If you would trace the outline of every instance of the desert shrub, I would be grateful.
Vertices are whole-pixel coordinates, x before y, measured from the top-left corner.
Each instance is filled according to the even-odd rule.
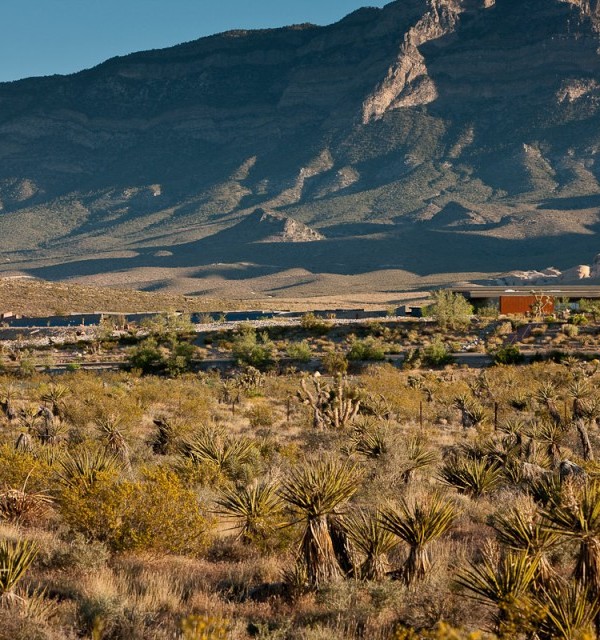
[[[238,364],[251,366],[260,369],[273,363],[275,347],[273,343],[270,341],[266,332],[258,334],[254,328],[247,326],[243,326],[238,330],[237,334],[232,343],[232,352],[238,363]]]
[[[383,346],[381,342],[372,336],[370,336],[362,340],[358,339],[353,341],[347,356],[349,360],[372,361],[380,361],[385,358],[385,354]]]
[[[571,338],[575,337],[579,335],[579,328],[577,325],[573,324],[566,324],[561,327],[563,333],[570,338]]]
[[[0,489],[21,489],[25,486],[28,491],[42,491],[47,490],[52,469],[48,460],[42,457],[37,458],[31,453],[17,450],[7,444],[0,446]]]
[[[130,350],[129,357],[129,364],[132,368],[137,369],[146,374],[159,371],[163,368],[165,361],[165,352],[160,348],[156,339],[151,337],[143,341],[138,345]]]
[[[513,332],[513,326],[510,321],[506,321],[500,323],[495,330],[495,334],[499,336],[503,335],[507,335]]]
[[[181,621],[182,640],[224,640],[230,636],[230,623],[226,620],[220,618],[205,616],[190,616]]]
[[[426,366],[443,366],[453,362],[454,358],[442,340],[438,337],[429,345],[423,350],[423,361]]]
[[[169,338],[180,335],[188,335],[195,332],[195,327],[188,314],[172,313],[163,313],[146,319],[141,322],[141,326],[148,330],[150,334],[160,339]]]
[[[245,414],[253,428],[263,428],[272,426],[274,424],[275,418],[272,408],[268,404],[262,403],[253,405],[250,409],[247,410]]]
[[[322,356],[321,361],[324,369],[329,375],[344,374],[348,371],[348,360],[346,356],[343,352],[331,349]]]
[[[304,330],[314,335],[326,335],[329,331],[331,327],[330,323],[318,317],[313,312],[308,312],[301,317],[300,324]]]
[[[162,467],[144,469],[142,479],[137,481],[121,481],[113,472],[100,472],[92,485],[76,484],[64,488],[60,496],[60,507],[63,520],[74,531],[82,533],[89,539],[106,543],[114,551],[133,550],[153,550],[165,552],[194,554],[204,550],[208,541],[207,535],[210,525],[193,491],[184,486],[181,480],[172,472]]]
[[[588,324],[588,320],[585,314],[575,314],[570,317],[568,321],[570,324],[577,325],[584,325]]]
[[[293,342],[287,345],[286,352],[287,356],[291,359],[300,362],[309,362],[312,356],[312,352],[308,341],[304,340],[300,342]]]
[[[519,364],[523,362],[524,358],[518,346],[514,345],[509,345],[499,348],[493,355],[495,364],[505,364],[503,365]]]
[[[481,318],[496,319],[499,315],[499,308],[497,304],[491,303],[481,307],[477,311],[477,315]]]

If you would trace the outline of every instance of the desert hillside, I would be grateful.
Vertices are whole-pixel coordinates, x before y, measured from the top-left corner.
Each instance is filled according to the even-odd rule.
[[[600,69],[597,4],[586,0],[398,0],[381,9],[363,8],[331,26],[297,25],[277,30],[228,32],[173,47],[116,58],[81,73],[0,84],[0,257],[2,271],[57,279],[74,278],[89,283],[122,283],[144,289],[199,294],[207,277],[226,288],[251,279],[241,290],[249,298],[257,288],[266,295],[309,294],[335,290],[357,275],[372,290],[380,272],[393,273],[396,286],[418,286],[423,275],[433,282],[552,265],[563,269],[597,253],[596,231],[599,217]],[[318,283],[307,292],[306,281]]]

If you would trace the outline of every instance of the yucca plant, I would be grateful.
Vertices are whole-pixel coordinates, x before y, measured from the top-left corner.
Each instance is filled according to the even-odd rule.
[[[370,459],[377,459],[384,455],[389,449],[387,439],[382,429],[368,423],[356,429],[352,439],[355,451]]]
[[[44,493],[40,492],[27,492],[24,485],[22,489],[16,489],[12,488],[0,491],[0,518],[15,523],[30,523],[40,518],[46,511],[48,507],[52,502],[51,497]]]
[[[53,415],[58,418],[62,418],[64,411],[64,401],[70,392],[67,386],[60,384],[51,384],[46,392],[42,396],[42,401],[48,404]]]
[[[225,435],[223,431],[218,429],[203,428],[190,440],[184,444],[183,453],[196,464],[206,465],[216,473],[230,479],[234,478],[242,466],[250,462],[256,454],[256,445],[248,439],[236,438]]]
[[[534,397],[541,406],[545,408],[555,426],[560,426],[562,423],[562,417],[557,405],[558,395],[556,385],[549,381],[545,381],[541,383]]]
[[[561,500],[563,487],[558,473],[547,473],[539,478],[528,481],[528,492],[536,503],[543,507],[556,503],[557,505]]]
[[[60,482],[69,487],[82,487],[89,490],[94,484],[99,475],[103,473],[118,472],[122,467],[120,460],[115,456],[104,449],[91,449],[85,448],[73,454],[68,454],[63,458],[59,460],[60,470],[58,474]]]
[[[533,504],[528,508],[514,506],[505,512],[496,514],[493,520],[492,525],[495,530],[498,541],[513,551],[522,552],[538,561],[538,573],[535,581],[540,585],[548,585],[555,576],[547,554],[560,542],[560,536],[546,527],[540,515]]]
[[[539,609],[542,613],[542,619],[536,631],[536,637],[540,640],[572,640],[578,638],[595,638],[593,624],[600,611],[600,600],[591,598],[588,590],[579,583],[571,581],[567,585],[555,583],[550,588],[537,592],[535,599]]]
[[[522,616],[522,612],[530,609],[530,600],[529,591],[538,570],[538,559],[533,558],[522,552],[509,551],[501,557],[498,564],[486,558],[481,564],[471,563],[457,574],[455,582],[467,591],[468,596],[484,604],[497,607],[493,616],[493,623],[494,631],[504,637],[510,631],[512,624]]]
[[[527,425],[523,419],[516,417],[518,418],[509,418],[501,422],[498,426],[498,431],[505,434],[512,446],[517,446],[520,452],[523,445],[523,438],[527,431]]]
[[[292,469],[280,489],[280,494],[284,501],[290,506],[298,521],[303,521],[305,526],[300,547],[302,560],[306,567],[307,579],[310,587],[317,587],[341,577],[343,573],[331,535],[328,519],[338,513],[340,509],[358,490],[362,474],[356,464],[347,461],[342,463],[332,459],[324,458]]]
[[[440,472],[440,480],[450,486],[454,487],[461,493],[477,498],[494,490],[501,482],[503,470],[497,463],[491,463],[487,458],[477,459],[467,459],[459,457],[452,457],[445,462]]]
[[[110,453],[121,459],[124,465],[127,469],[131,469],[130,456],[130,450],[125,436],[121,418],[117,414],[101,415],[96,421],[104,446]]]
[[[406,444],[406,457],[404,461],[401,476],[402,480],[406,483],[410,482],[416,472],[432,465],[437,461],[438,457],[436,452],[428,447],[423,438],[420,435],[410,436]]]
[[[580,441],[582,447],[584,460],[589,461],[594,461],[594,454],[587,429],[586,424],[586,420],[590,417],[591,407],[586,401],[591,392],[589,384],[585,379],[580,378],[576,378],[569,384],[568,391],[568,395],[573,401],[573,419]]]
[[[16,585],[22,578],[27,571],[37,555],[38,551],[38,547],[34,542],[26,540],[10,541],[12,540],[0,540],[0,601],[9,601],[16,598],[14,590]]]
[[[567,435],[567,429],[560,423],[544,421],[534,426],[531,431],[531,437],[543,445],[553,468],[557,467],[561,460],[561,447]]]
[[[590,594],[595,598],[600,597],[600,481],[594,479],[582,487],[568,486],[568,494],[559,502],[552,500],[542,513],[547,520],[548,529],[566,538],[576,540],[579,544],[574,577],[590,590]]]
[[[421,501],[413,501],[401,500],[396,508],[387,508],[382,510],[380,516],[381,526],[409,545],[409,554],[399,574],[405,583],[409,584],[426,576],[431,566],[431,559],[429,547],[431,543],[446,533],[453,525],[456,515],[455,505],[442,495],[436,493]]]
[[[234,521],[235,528],[239,530],[239,538],[247,544],[263,539],[278,526],[282,508],[281,500],[277,492],[277,485],[270,481],[261,481],[242,488],[228,488],[222,489],[215,502],[217,507],[216,512],[226,518]]]
[[[385,576],[389,568],[387,555],[398,543],[397,537],[391,532],[383,527],[381,523],[381,515],[379,511],[371,512],[364,510],[360,510],[349,515],[346,520],[346,526],[350,540],[362,557],[362,561],[357,570],[357,576],[364,580],[380,580]]]

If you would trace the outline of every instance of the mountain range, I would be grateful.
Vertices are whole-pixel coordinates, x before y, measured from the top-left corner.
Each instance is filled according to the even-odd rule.
[[[0,274],[15,274],[201,293],[233,281],[270,295],[293,295],[322,288],[361,287],[413,287],[455,279],[482,278],[499,271],[571,266],[598,252],[600,221],[600,6],[599,0],[397,0],[380,9],[364,7],[331,26],[299,25],[273,30],[228,32],[165,49],[134,53],[69,76],[50,76],[0,84]]]

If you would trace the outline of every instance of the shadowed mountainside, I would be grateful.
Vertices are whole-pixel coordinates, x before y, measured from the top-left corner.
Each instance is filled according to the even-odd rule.
[[[225,33],[163,50],[131,54],[74,75],[30,79],[0,85],[0,252],[3,270],[17,270],[56,279],[144,268],[162,269],[176,276],[177,269],[198,267],[198,278],[216,263],[250,263],[263,274],[299,268],[315,273],[353,274],[395,268],[418,275],[458,272],[490,272],[552,264],[563,267],[579,262],[578,255],[597,254],[596,235],[600,209],[600,68],[597,3],[586,0],[398,0],[381,9],[363,9],[328,27],[301,25],[277,30]],[[246,272],[237,268],[220,273],[226,279]]]

